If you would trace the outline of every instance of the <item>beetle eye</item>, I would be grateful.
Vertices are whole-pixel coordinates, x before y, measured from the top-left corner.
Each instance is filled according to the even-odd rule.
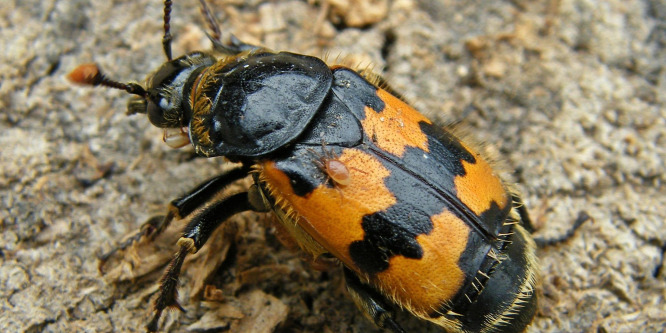
[[[154,126],[162,128],[170,127],[166,120],[164,116],[164,109],[162,108],[154,102],[148,99],[147,106],[147,113],[149,120]]]
[[[128,103],[127,115],[138,114],[147,114],[150,122],[155,126],[161,128],[177,127],[179,124],[168,120],[165,116],[165,108],[161,107],[150,98],[138,97],[132,97]],[[163,99],[159,100],[163,102]]]

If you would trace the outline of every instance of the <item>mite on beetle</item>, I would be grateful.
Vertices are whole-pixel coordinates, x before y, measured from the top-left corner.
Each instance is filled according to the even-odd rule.
[[[148,330],[156,332],[162,311],[169,307],[180,308],[175,291],[184,256],[198,251],[217,227],[228,218],[243,211],[273,212],[283,228],[312,259],[335,258],[343,267],[349,293],[360,310],[378,326],[397,332],[404,332],[391,313],[398,307],[453,332],[512,332],[524,330],[535,315],[538,268],[531,223],[519,196],[507,187],[480,153],[448,130],[440,128],[403,101],[375,75],[337,65],[330,66],[318,58],[286,52],[276,52],[240,41],[232,36],[228,44],[221,41],[219,29],[203,0],[199,0],[212,31],[213,50],[222,55],[219,59],[206,52],[193,52],[172,60],[171,53],[170,16],[171,1],[165,1],[163,48],[168,61],[149,77],[145,86],[135,83],[125,84],[106,78],[95,65],[81,65],[68,76],[75,83],[121,89],[135,95],[128,104],[128,114],[145,113],[153,125],[164,129],[164,141],[175,149],[191,143],[197,154],[207,157],[223,156],[242,165],[207,181],[173,202],[165,219],[151,223],[150,233],[159,233],[174,219],[192,217],[177,244],[180,248],[166,272]],[[251,175],[255,183],[245,192],[216,200],[214,195],[232,183]],[[574,228],[588,218],[582,214]]]

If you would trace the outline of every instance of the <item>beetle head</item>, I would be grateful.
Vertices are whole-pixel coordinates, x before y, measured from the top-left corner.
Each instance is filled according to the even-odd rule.
[[[146,90],[146,94],[133,97],[128,104],[128,114],[145,113],[153,125],[162,128],[179,128],[188,126],[191,115],[191,107],[188,96],[194,82],[203,69],[213,64],[216,60],[212,56],[199,52],[195,52],[164,63],[156,72],[148,77]]]
[[[123,83],[112,80],[105,76],[96,64],[87,64],[81,65],[72,71],[68,76],[69,80],[78,84],[96,86],[102,86],[124,90],[131,94],[137,95],[129,100],[127,114],[146,114],[153,125],[164,129],[164,140],[170,147],[179,148],[189,144],[190,140],[187,131],[183,129],[188,127],[192,112],[189,96],[190,91],[200,73],[216,61],[213,56],[200,52],[194,52],[166,62],[147,78],[146,88],[136,83]]]

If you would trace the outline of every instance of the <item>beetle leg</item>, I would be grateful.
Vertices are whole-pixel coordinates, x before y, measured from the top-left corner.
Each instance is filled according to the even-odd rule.
[[[140,230],[121,244],[109,251],[103,254],[99,258],[100,262],[99,266],[101,270],[107,260],[118,251],[125,249],[145,236],[152,240],[167,228],[174,219],[179,219],[190,214],[204,203],[209,202],[213,196],[217,194],[232,183],[248,175],[249,167],[241,166],[220,175],[214,177],[202,183],[186,194],[170,202],[166,215],[162,216],[153,216],[141,226]]]
[[[261,49],[262,47],[246,43],[241,41],[232,34],[229,34],[229,42],[227,43],[222,42],[222,34],[217,21],[207,5],[205,0],[200,0],[201,12],[205,19],[211,32],[211,33],[206,32],[206,34],[213,45],[215,51],[227,54],[237,54],[244,51]]]
[[[166,216],[161,215],[157,215],[150,218],[141,226],[140,230],[133,235],[124,240],[122,243],[116,246],[107,252],[102,254],[97,258],[99,259],[98,270],[104,274],[104,266],[109,259],[119,251],[125,250],[128,247],[137,242],[146,235],[146,230],[153,230],[157,228],[162,223]]]
[[[232,183],[247,176],[250,169],[244,165],[205,181],[183,196],[173,200],[169,205],[167,217],[165,217],[164,222],[153,231],[147,234],[153,238],[164,230],[173,219],[179,219],[187,216],[205,203],[209,202],[213,197]]]
[[[159,319],[164,309],[171,307],[184,311],[177,301],[177,289],[178,281],[183,261],[188,253],[196,253],[205,243],[209,237],[218,226],[227,219],[236,214],[250,210],[254,210],[254,206],[250,201],[247,192],[243,192],[228,197],[218,202],[212,204],[196,214],[185,228],[182,236],[177,243],[180,247],[180,249],[170,263],[161,281],[161,286],[159,294],[155,302],[154,315],[152,319],[146,327],[149,332],[153,332],[157,330]]]
[[[537,246],[541,248],[558,244],[570,239],[578,228],[585,222],[592,218],[584,211],[580,211],[578,216],[571,227],[563,234],[552,238],[534,237],[534,240]],[[520,197],[516,194],[512,194],[512,199],[520,217],[521,223],[529,233],[533,233],[536,229],[530,218],[527,210]]]
[[[553,237],[554,238],[535,237],[534,240],[537,246],[541,248],[558,244],[568,240],[573,236],[578,228],[585,222],[592,218],[584,211],[580,211],[578,216],[571,227],[563,234]]]
[[[395,333],[405,333],[404,329],[395,321],[387,303],[381,295],[369,286],[361,282],[357,276],[352,271],[345,267],[344,271],[347,288],[354,302],[364,315],[374,322],[378,327],[390,330]]]
[[[513,205],[517,210],[519,214],[520,218],[520,224],[530,233],[535,233],[536,229],[522,200],[517,194],[511,193]]]

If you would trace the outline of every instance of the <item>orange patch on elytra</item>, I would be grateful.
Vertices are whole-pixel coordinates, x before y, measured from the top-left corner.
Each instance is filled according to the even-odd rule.
[[[331,188],[324,185],[320,186],[304,197],[299,196],[293,193],[293,189],[288,176],[276,167],[275,162],[267,161],[260,165],[260,178],[268,184],[272,195],[278,204],[282,202],[289,208],[298,213],[297,221],[302,228],[326,249],[352,269],[356,267],[350,256],[348,248],[351,242],[363,239],[365,234],[361,224],[363,216],[384,210],[396,203],[396,198],[384,184],[384,179],[391,174],[375,157],[356,149],[349,148],[344,150],[337,160],[343,162],[349,172],[349,183],[344,186]]]
[[[463,176],[457,176],[454,180],[458,198],[478,216],[489,209],[493,200],[500,208],[504,208],[509,202],[509,197],[500,179],[495,173],[488,163],[483,159],[481,155],[475,152],[463,144],[463,146],[476,158],[476,163],[472,163],[462,160],[463,167],[467,173]]]
[[[365,106],[365,114],[366,118],[362,121],[362,126],[367,136],[372,139],[379,148],[396,156],[400,157],[404,154],[406,147],[417,147],[427,152],[428,150],[426,134],[422,132],[419,122],[432,123],[428,119],[410,106],[401,100],[382,89],[378,89],[377,94],[385,105],[384,109],[379,113],[369,107]]]
[[[441,213],[432,217],[433,229],[429,234],[418,235],[416,239],[423,251],[423,257],[419,259],[414,259],[398,256],[391,258],[389,269],[376,275],[372,281],[378,284],[382,290],[416,313],[424,317],[440,307],[442,303],[453,298],[464,282],[465,274],[458,265],[458,261],[467,244],[468,235],[470,230],[466,224],[452,213],[446,209]]]

